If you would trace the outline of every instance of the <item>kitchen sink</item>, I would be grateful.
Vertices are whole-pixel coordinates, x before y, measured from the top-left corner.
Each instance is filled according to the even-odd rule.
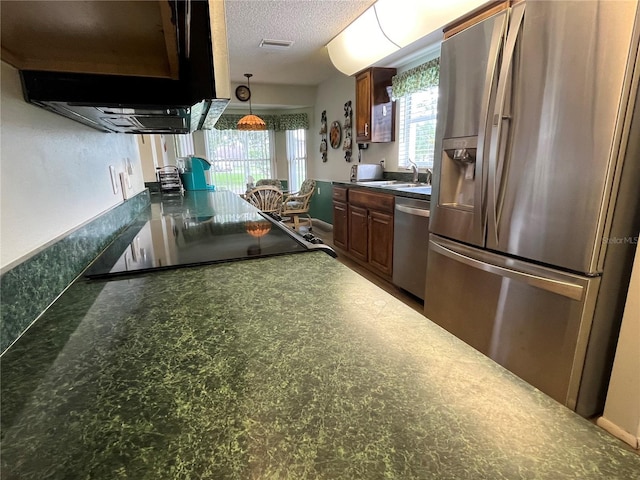
[[[429,184],[423,183],[414,183],[396,180],[385,180],[381,181],[370,181],[356,182],[357,185],[362,186],[368,186],[386,188],[414,187],[417,186],[426,186]]]
[[[356,182],[357,185],[362,186],[367,186],[413,193],[417,193],[431,195],[431,185],[424,183],[419,183],[405,182],[397,180],[383,180],[381,181],[374,181]]]
[[[428,184],[424,183],[409,183],[395,182],[393,183],[382,187],[385,188],[403,188],[420,187],[424,187],[429,186]]]
[[[394,191],[395,190],[412,193],[417,193],[422,194],[431,195],[431,191],[432,189],[431,185],[424,185],[420,186],[411,186],[394,188]]]
[[[392,185],[397,183],[398,182],[392,180],[390,181],[368,181],[356,182],[357,185],[364,186],[369,186],[380,187]]]

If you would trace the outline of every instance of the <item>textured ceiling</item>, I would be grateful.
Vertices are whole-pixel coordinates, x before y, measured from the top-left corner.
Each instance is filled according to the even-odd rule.
[[[317,85],[337,71],[330,62],[325,45],[370,6],[376,0],[226,0],[226,7],[231,81],[245,83],[244,73],[253,73],[252,82],[258,83],[300,85]],[[285,51],[270,51],[258,48],[262,39],[294,41],[293,46]]]

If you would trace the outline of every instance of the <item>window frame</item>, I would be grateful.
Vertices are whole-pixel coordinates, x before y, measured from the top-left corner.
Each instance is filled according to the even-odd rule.
[[[275,138],[273,130],[253,131],[234,130],[236,129],[222,130],[204,130],[204,140],[206,157],[211,164],[210,174],[214,185],[218,188],[227,189],[239,194],[244,193],[250,184],[264,178],[275,178],[276,167],[275,148]],[[212,150],[215,139],[210,139],[212,132],[216,132],[216,135],[225,135],[229,137],[239,137],[235,139],[230,138],[226,140],[236,143],[244,155],[244,158],[231,158],[219,159],[219,154]],[[260,153],[265,153],[269,158],[251,158],[251,150],[257,145],[267,143],[265,149]],[[249,139],[253,135],[264,135],[265,139]],[[262,170],[262,174],[255,170]],[[243,178],[238,178],[239,174]],[[261,167],[260,162],[263,162]]]
[[[307,130],[303,128],[292,130],[285,130],[286,150],[288,170],[288,190],[294,192],[299,190],[303,181],[307,178],[308,164],[308,145]],[[292,152],[291,146],[294,141],[303,142],[303,147],[300,149],[296,149],[296,152]],[[294,135],[301,135],[303,136],[302,140],[298,139],[293,139]],[[302,152],[303,156],[295,155]]]
[[[173,134],[174,148],[175,158],[184,158],[190,156],[195,155],[195,148],[194,141],[192,133],[186,134]]]
[[[435,130],[437,123],[437,118],[438,86],[432,86],[425,90],[402,96],[398,100],[398,115],[399,119],[398,132],[398,168],[409,168],[409,158],[415,161],[419,168],[427,168],[432,169],[435,159]],[[430,161],[416,159],[415,148],[418,133],[412,130],[422,125],[426,125],[431,127],[433,132],[431,146],[432,152]],[[425,114],[412,118],[412,111],[411,107],[418,104],[416,97],[426,94],[431,94],[431,108]]]

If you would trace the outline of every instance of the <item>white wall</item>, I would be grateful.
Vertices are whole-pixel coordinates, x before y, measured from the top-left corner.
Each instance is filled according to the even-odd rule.
[[[172,135],[144,135],[146,144],[140,146],[142,162],[145,172],[145,181],[150,182],[156,181],[155,176],[155,166],[162,165],[175,165],[175,159],[173,139]],[[273,149],[275,160],[275,168],[274,177],[283,180],[288,180],[288,164],[286,148],[286,132],[275,132]],[[313,121],[314,108],[303,108],[266,109],[262,108],[253,109],[255,114],[273,114],[306,113],[309,117],[310,125]],[[205,131],[200,130],[193,132],[195,155],[207,159],[205,140]],[[224,113],[233,114],[239,114],[248,113],[248,103],[246,108],[228,108]],[[164,154],[164,161],[157,152],[163,152],[162,141],[166,142],[167,150]],[[314,133],[310,127],[307,138],[312,142]],[[280,98],[286,98],[282,95],[290,87],[282,86]],[[315,87],[305,87],[306,90],[312,90],[315,96]],[[311,151],[309,145],[309,154],[313,155]],[[157,165],[153,164],[155,158]],[[273,90],[278,91],[274,86]],[[164,137],[161,142],[160,137]]]
[[[0,175],[0,244],[0,266],[4,271],[59,237],[123,201],[122,193],[113,193],[108,165],[114,165],[118,173],[125,170],[125,159],[129,158],[133,168],[133,195],[145,189],[136,139],[133,135],[103,133],[24,102],[18,72],[7,64],[1,63],[1,117],[2,121]]]
[[[156,168],[158,164],[156,156],[156,150],[153,135],[143,134],[145,135],[136,135],[141,161],[143,176],[143,180],[146,182],[153,182],[157,181],[156,176]]]
[[[603,416],[598,420],[598,424],[631,445],[635,448],[640,448],[640,251],[637,251],[634,262],[616,353]]]
[[[349,77],[335,70],[335,74],[318,86],[315,104],[315,116],[311,133],[313,141],[310,159],[313,159],[314,178],[329,181],[349,181],[350,166],[358,162],[358,150],[355,141],[355,77]],[[354,138],[354,146],[351,163],[347,163],[344,159],[344,153],[341,148],[334,150],[329,147],[328,151],[327,162],[323,164],[319,153],[320,143],[320,117],[323,110],[327,110],[327,124],[337,120],[342,124],[344,123],[344,105],[348,100],[352,101],[353,109],[352,138]],[[375,164],[384,159],[384,171],[401,172],[405,173],[409,171],[398,167],[399,137],[399,112],[396,104],[396,141],[388,143],[370,143],[368,149],[362,151],[361,162]],[[404,58],[399,58],[391,66],[395,67],[401,73],[433,59],[439,56],[440,48],[438,44],[426,47],[420,52],[416,52]]]
[[[251,81],[251,104],[253,109],[286,108],[290,109],[295,108],[302,108],[313,107],[317,88],[313,86],[287,85],[276,85],[256,83]],[[249,106],[249,102],[242,102],[236,99],[235,94],[235,90],[240,83],[233,83],[231,87],[233,94],[228,108],[229,110],[244,109],[248,114]],[[241,83],[246,85],[246,82]]]
[[[176,166],[175,151],[175,147],[172,135],[155,134],[134,135],[137,139],[144,182],[157,182],[156,168],[164,166]]]
[[[355,77],[349,77],[336,71],[334,75],[319,85],[316,98],[315,116],[310,129],[310,161],[313,178],[326,181],[349,181],[351,165],[358,163],[358,151],[355,139]],[[327,155],[327,162],[322,163],[320,151],[320,120],[322,111],[326,109],[328,125],[337,120],[344,125],[344,104],[351,99],[353,108],[352,130],[353,148],[351,163],[345,162],[343,148],[332,149],[329,145]],[[370,143],[368,149],[362,151],[362,163],[378,163],[384,159],[386,171],[404,171],[404,169],[398,169],[398,143],[396,134],[396,141],[388,143]],[[396,132],[398,119],[396,117]]]

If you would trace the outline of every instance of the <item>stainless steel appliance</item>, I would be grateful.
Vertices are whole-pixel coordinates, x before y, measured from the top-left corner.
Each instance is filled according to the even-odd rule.
[[[227,191],[213,192],[202,190],[186,191],[175,212],[166,196],[153,199],[154,207],[143,211],[128,228],[119,234],[109,246],[87,269],[83,275],[89,278],[106,278],[142,274],[158,270],[165,270],[283,255],[306,253],[319,250],[336,258],[336,253],[327,245],[314,242],[312,238],[303,237],[252,206],[237,195]]]
[[[524,1],[444,40],[442,45],[436,152],[425,301],[425,315],[547,394],[587,417],[602,410],[640,224],[638,185],[640,181],[640,104],[637,100],[640,64],[638,57],[640,15],[637,1],[593,1],[581,2],[555,1]]]
[[[355,164],[357,165],[352,165],[350,173],[350,181],[353,182],[373,180],[379,180],[383,178],[383,170],[381,165],[377,164]]]
[[[395,202],[394,225],[393,264],[392,282],[397,286],[411,293],[419,298],[424,299],[426,272],[428,252],[428,237],[430,210],[428,201],[401,197],[396,197]]]
[[[33,104],[101,131],[132,134],[149,133],[181,134],[204,128],[212,128],[230,101],[230,87],[224,7],[223,3],[179,0],[167,3],[172,20],[163,33],[169,38],[174,38],[178,54],[178,78],[155,78],[151,76],[126,75],[116,71],[110,74],[77,73],[62,71],[20,70],[25,100]],[[68,11],[68,17],[73,18],[77,14],[75,2],[67,2]],[[120,9],[120,5],[102,2],[100,10]],[[118,27],[129,26],[126,17]]]

